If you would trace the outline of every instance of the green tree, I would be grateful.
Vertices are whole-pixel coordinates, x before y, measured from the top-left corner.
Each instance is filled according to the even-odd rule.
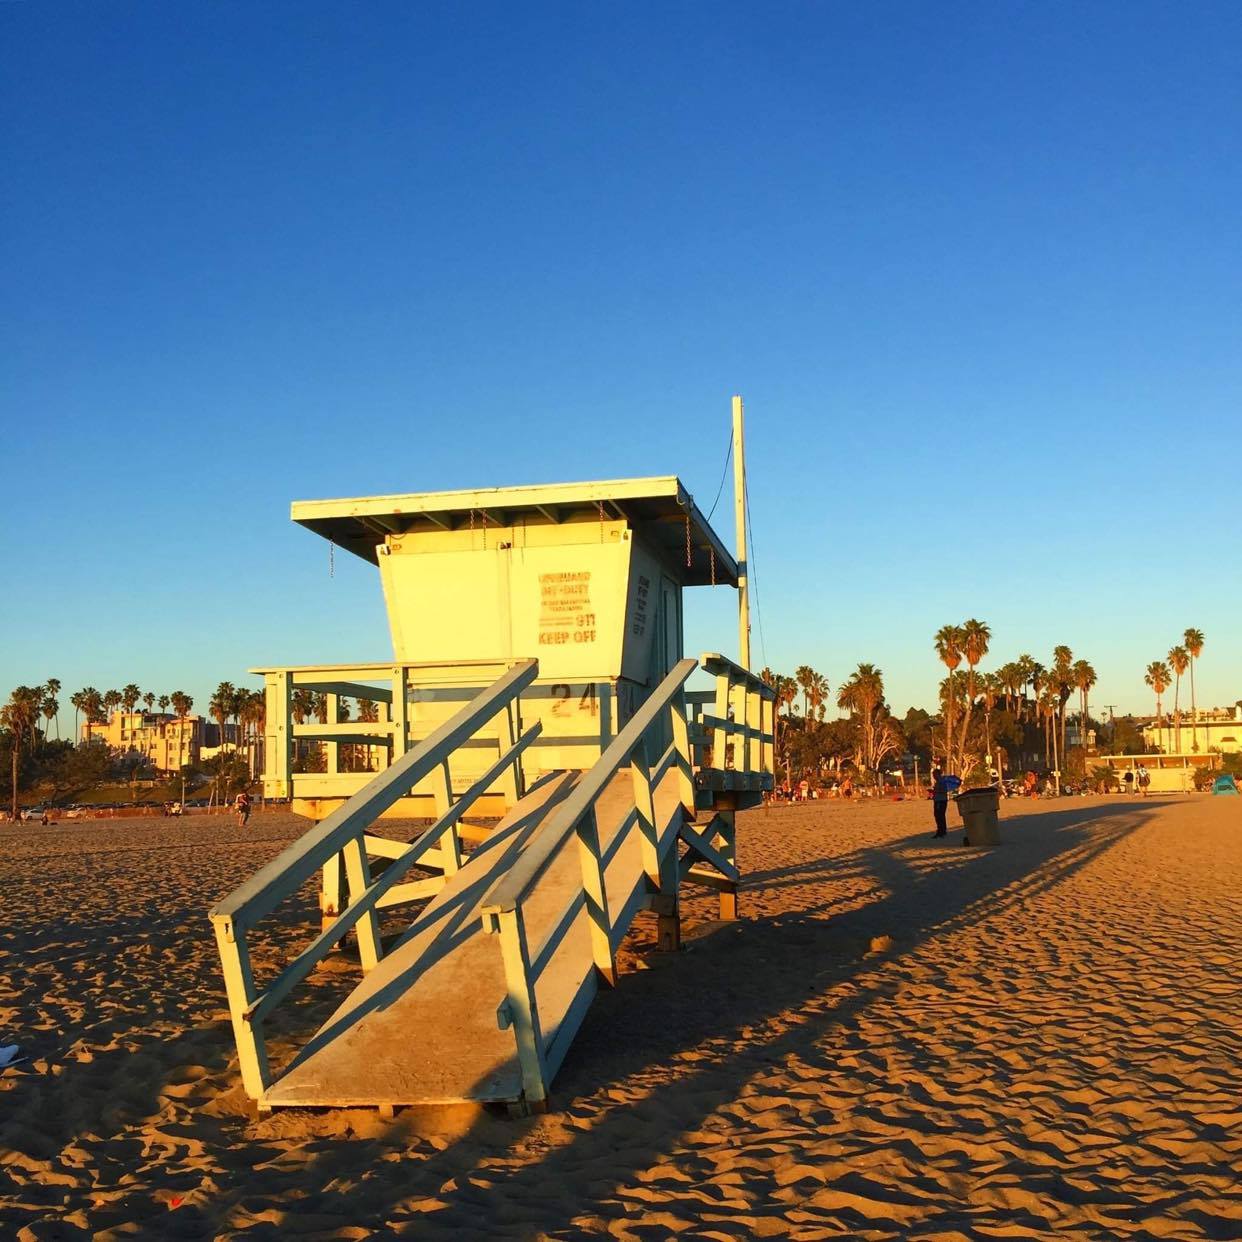
[[[1184,645],[1174,645],[1168,653],[1167,662],[1174,677],[1175,698],[1173,715],[1174,723],[1174,729],[1177,740],[1176,749],[1180,750],[1182,745],[1181,738],[1180,695],[1180,680],[1187,670],[1190,660],[1188,651]]]
[[[948,693],[945,697],[946,712],[945,723],[945,770],[952,772],[954,768],[953,741],[954,735],[954,697],[953,674],[961,662],[963,651],[964,636],[960,627],[953,625],[944,625],[934,635],[934,647],[938,657],[948,670]]]
[[[156,695],[152,691],[147,691],[142,695],[142,699],[146,707],[147,713],[153,713],[156,701]]]
[[[976,667],[989,650],[991,631],[987,624],[972,618],[965,621],[960,628],[962,653],[966,660],[968,668],[967,681],[967,693],[963,723],[959,748],[959,753],[964,757],[966,749],[968,733],[976,697]]]
[[[1198,721],[1195,685],[1195,668],[1205,643],[1204,634],[1200,629],[1188,628],[1184,632],[1183,643],[1190,658],[1190,676],[1192,707],[1192,750],[1196,753],[1200,750],[1197,729]]]
[[[178,718],[183,720],[187,718],[193,706],[194,701],[192,697],[180,690],[175,690],[168,696],[168,700]]]
[[[1072,676],[1080,696],[1080,744],[1085,754],[1087,747],[1087,732],[1089,717],[1089,693],[1096,683],[1097,677],[1093,666],[1084,659],[1078,659],[1072,666]]]
[[[61,680],[54,678],[49,678],[45,684],[46,694],[45,703],[50,702],[54,704],[54,710],[51,719],[56,721],[56,734],[59,741],[59,723],[58,719],[59,705],[58,696],[62,686]]]
[[[234,713],[237,693],[236,688],[231,682],[224,681],[219,683],[209,703],[209,713],[218,724],[220,733],[220,747],[223,754],[226,743],[228,718]]]
[[[1171,683],[1171,674],[1168,664],[1163,661],[1152,661],[1147,667],[1144,680],[1154,691],[1156,698],[1156,714],[1157,736],[1159,737],[1163,728],[1162,713],[1162,695]]]
[[[102,697],[102,711],[104,715],[103,723],[107,723],[111,716],[122,703],[122,693],[113,687],[104,693]]]
[[[10,699],[0,710],[0,723],[10,734],[11,786],[11,811],[14,824],[20,820],[19,797],[19,776],[20,754],[22,746],[34,733],[45,696],[46,686],[32,687],[23,685],[15,688],[11,693]]]
[[[141,699],[142,693],[138,685],[134,683],[128,683],[121,692],[121,702],[126,713],[133,713],[139,700]]]

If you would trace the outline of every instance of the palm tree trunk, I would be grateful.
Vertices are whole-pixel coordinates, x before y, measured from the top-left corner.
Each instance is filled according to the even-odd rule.
[[[1197,733],[1197,706],[1194,675],[1195,659],[1192,655],[1190,662],[1191,695],[1192,699],[1192,749],[1196,754],[1199,749]]]

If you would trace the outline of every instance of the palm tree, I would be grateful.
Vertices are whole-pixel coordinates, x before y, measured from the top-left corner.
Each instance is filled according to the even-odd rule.
[[[94,686],[87,686],[78,692],[78,704],[87,724],[87,740],[91,739],[91,730],[89,726],[99,721],[102,717],[104,710],[103,701],[104,697]]]
[[[122,689],[121,696],[122,705],[126,713],[132,713],[141,697],[142,693],[138,685],[134,683],[129,683]]]
[[[74,744],[76,745],[78,741],[78,716],[82,709],[84,691],[80,690],[70,695],[70,704],[73,706],[75,714],[74,727]]]
[[[809,701],[811,688],[816,675],[815,670],[808,665],[802,665],[795,670],[795,679],[803,694],[804,700],[804,719],[808,718],[810,713]]]
[[[1065,708],[1072,693],[1074,684],[1072,672],[1073,654],[1069,646],[1062,644],[1053,649],[1053,669],[1056,691],[1059,703],[1058,709],[1060,736],[1060,757],[1064,760],[1066,745],[1066,715]]]
[[[229,716],[233,714],[237,691],[232,682],[224,681],[219,683],[214,694],[209,703],[209,714],[217,721],[220,732],[220,747],[223,754],[226,741],[226,727]]]
[[[868,771],[875,765],[875,712],[883,700],[883,679],[881,670],[869,663],[861,663],[850,677],[840,688],[838,694],[838,707],[862,718],[862,764]]]
[[[43,696],[40,707],[41,712],[48,723],[48,727],[43,731],[46,740],[53,719],[57,716],[59,709],[59,704],[54,691],[50,688],[54,683],[58,689],[60,684],[54,679],[41,687]]]
[[[1155,691],[1157,711],[1156,716],[1158,738],[1162,728],[1162,709],[1161,700],[1164,692],[1170,684],[1172,679],[1168,664],[1162,661],[1153,661],[1148,665],[1145,676],[1145,682]]]
[[[58,718],[59,704],[56,699],[62,687],[61,680],[54,678],[49,678],[45,684],[48,699],[56,703],[56,710],[54,714],[56,721],[56,730],[57,738],[59,741],[59,725]]]
[[[19,765],[20,753],[23,742],[33,736],[45,696],[46,687],[17,686],[12,692],[9,701],[0,710],[0,725],[7,729],[11,736],[10,754],[11,762],[11,810],[13,822],[19,823]]]
[[[157,696],[152,691],[147,691],[142,695],[142,699],[146,706],[148,713],[153,713]]]
[[[981,681],[981,685],[985,716],[985,735],[986,755],[989,768],[992,754],[991,747],[991,716],[997,697],[1005,688],[1001,673],[983,674]]]
[[[1088,706],[1089,691],[1096,683],[1097,677],[1092,665],[1084,659],[1079,659],[1072,666],[1072,676],[1080,695],[1080,744],[1085,754],[1087,748]]]
[[[1167,661],[1174,675],[1175,702],[1174,709],[1174,733],[1177,740],[1175,746],[1176,750],[1180,751],[1182,747],[1179,700],[1180,696],[1180,679],[1186,672],[1190,662],[1189,652],[1184,645],[1176,645],[1169,650]]]
[[[170,703],[177,717],[183,720],[188,716],[194,702],[193,698],[180,690],[175,690],[167,698],[167,702]]]
[[[112,714],[122,703],[122,696],[121,692],[113,688],[104,693],[101,700],[101,707],[105,717],[104,724],[110,718]]]
[[[830,692],[829,680],[821,674],[815,673],[809,693],[809,701],[812,712],[822,722],[825,712],[825,705]]]
[[[161,714],[166,714],[171,701],[169,694],[162,694],[158,696],[157,702]]]
[[[960,630],[962,637],[962,652],[968,664],[968,682],[966,706],[963,723],[959,751],[964,757],[967,738],[976,692],[976,666],[987,653],[991,637],[990,628],[987,624],[972,618],[964,622]]]
[[[1021,687],[1023,691],[1022,700],[1019,706],[1019,719],[1025,719],[1025,686],[1030,685],[1032,702],[1036,702],[1037,696],[1036,680],[1043,668],[1033,658],[1029,653],[1023,653],[1018,658],[1016,663],[1020,678]]]
[[[1199,749],[1197,730],[1197,705],[1195,689],[1195,665],[1202,651],[1205,640],[1202,631],[1194,628],[1189,628],[1184,631],[1183,643],[1190,658],[1190,673],[1192,708],[1192,750],[1197,753]]]
[[[948,670],[949,690],[947,701],[946,736],[946,771],[953,772],[953,672],[961,662],[964,637],[961,627],[952,625],[944,625],[934,635],[934,647],[938,657]]]

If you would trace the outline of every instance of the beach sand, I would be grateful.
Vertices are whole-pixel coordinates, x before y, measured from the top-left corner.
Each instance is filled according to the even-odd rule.
[[[356,1237],[408,1231],[420,1238],[615,1236],[619,1238],[1237,1238],[1242,1235],[1242,799],[1197,797],[1010,802],[1003,809],[1004,845],[989,852],[931,840],[928,803],[817,803],[749,813],[739,819],[743,920],[716,924],[711,896],[688,889],[686,951],[655,955],[653,919],[641,916],[623,951],[621,985],[599,998],[556,1083],[551,1114],[523,1120],[470,1113],[283,1112],[252,1118],[240,1087],[207,909],[302,829],[291,815],[257,815],[243,831],[226,817],[0,828],[0,1043],[20,1042],[31,1061],[0,1073],[0,1235],[8,1237]],[[349,983],[350,962],[342,954],[273,1036],[274,1056]],[[270,966],[308,924],[309,890],[257,949]]]

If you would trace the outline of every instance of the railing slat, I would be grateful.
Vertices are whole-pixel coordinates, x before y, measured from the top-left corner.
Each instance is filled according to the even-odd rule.
[[[619,769],[625,764],[638,740],[646,734],[696,667],[696,660],[686,659],[679,662],[620,732],[601,757],[549,819],[507,875],[501,879],[483,901],[482,910],[485,916],[505,910],[515,910],[525,893],[536,881],[577,826],[580,818],[591,807]]]
[[[332,854],[339,851],[359,827],[366,828],[441,762],[443,755],[468,738],[507,701],[533,682],[539,671],[536,660],[523,661],[477,697],[305,835],[282,851],[276,858],[212,909],[211,918],[231,918],[235,924],[249,925],[265,915],[315,873]]]

